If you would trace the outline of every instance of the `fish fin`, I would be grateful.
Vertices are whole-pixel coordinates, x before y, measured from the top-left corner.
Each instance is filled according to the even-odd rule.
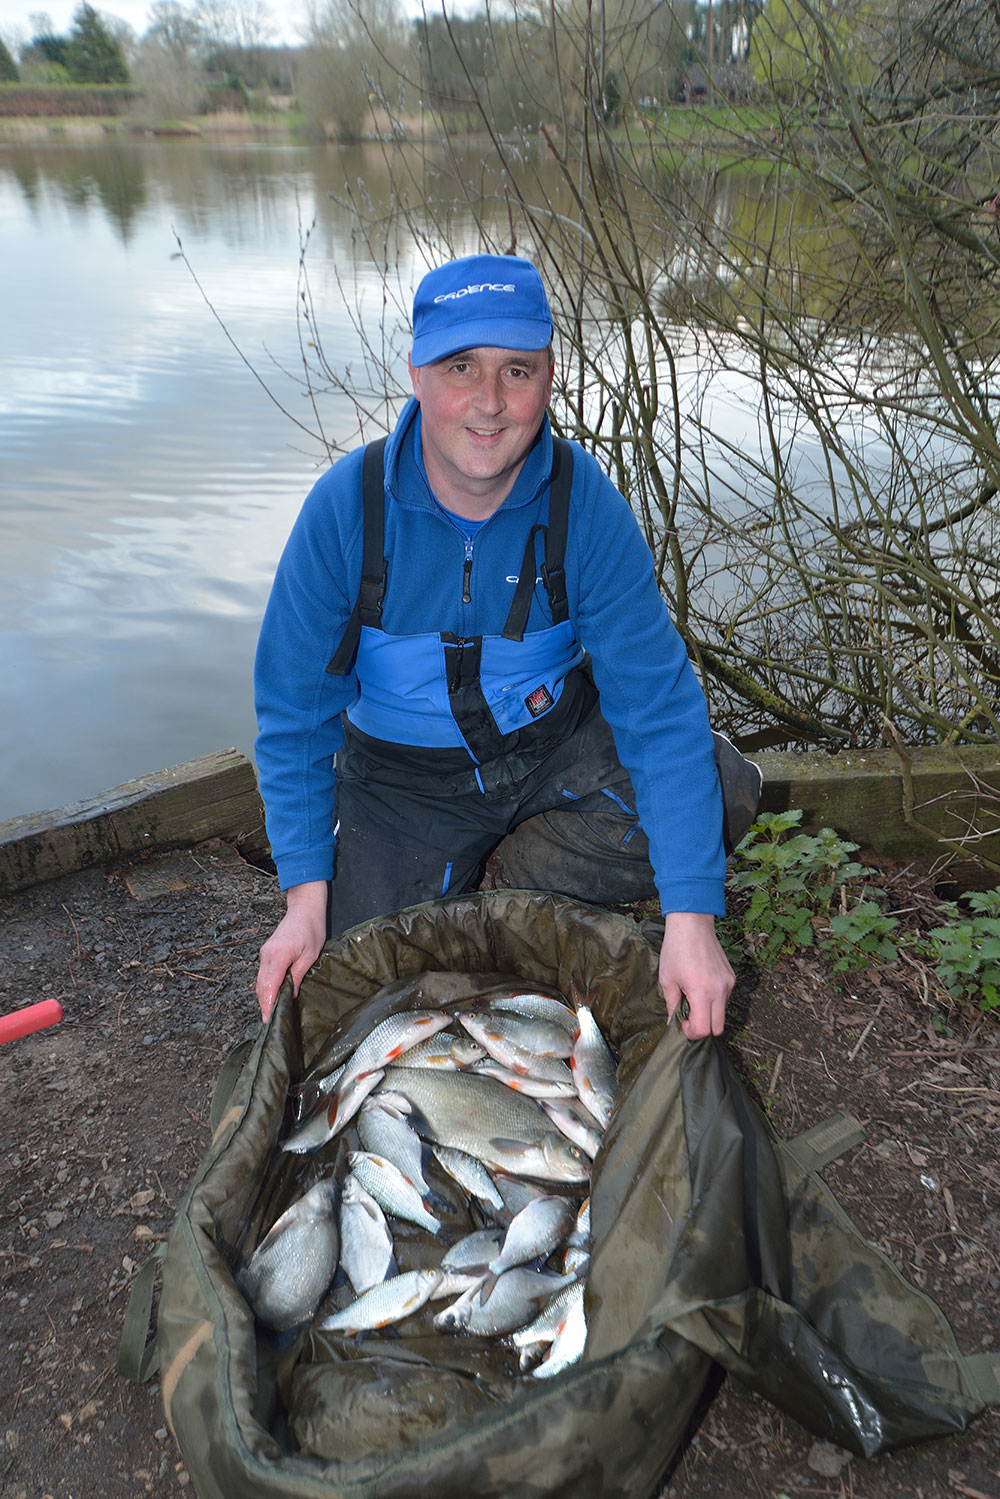
[[[444,1214],[448,1216],[453,1216],[457,1210],[451,1201],[429,1187],[422,1198],[423,1203],[427,1210],[436,1215]]]
[[[498,1281],[501,1272],[495,1272],[490,1270],[484,1278],[481,1284],[479,1295],[479,1303],[481,1307],[485,1307],[489,1300]]]

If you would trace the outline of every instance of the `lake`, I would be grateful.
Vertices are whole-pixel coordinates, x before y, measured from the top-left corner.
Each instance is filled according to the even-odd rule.
[[[380,270],[352,244],[349,220],[329,196],[380,172],[378,150],[150,141],[139,143],[0,148],[0,652],[4,709],[0,726],[0,819],[61,805],[166,766],[231,745],[251,755],[254,730],[250,678],[256,634],[278,555],[307,490],[328,461],[321,441],[298,428],[295,417],[315,431],[315,415],[298,379],[302,366],[296,313],[301,235],[317,219],[306,265],[325,353],[334,366],[361,365],[363,344],[354,308],[375,338],[382,314]],[[357,428],[352,405],[335,394],[323,396],[320,412],[327,441],[351,444]],[[423,269],[404,234],[394,247],[401,284]],[[273,403],[240,354],[278,395],[287,412]]]

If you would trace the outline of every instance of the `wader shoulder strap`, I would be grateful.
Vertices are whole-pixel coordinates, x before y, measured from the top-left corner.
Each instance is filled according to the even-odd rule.
[[[345,676],[353,667],[362,625],[381,629],[383,605],[387,575],[387,564],[384,554],[385,531],[384,452],[387,439],[383,438],[366,445],[363,458],[362,493],[362,573],[359,593],[341,641],[326,670],[330,674]]]
[[[541,574],[549,599],[553,624],[565,623],[569,615],[564,566],[568,527],[569,502],[573,468],[572,449],[564,439],[553,436],[553,461],[551,475],[547,526],[534,525],[527,540],[517,585],[502,635],[506,639],[521,641],[526,627],[535,581],[535,538],[538,531],[545,529],[545,560],[542,565]]]

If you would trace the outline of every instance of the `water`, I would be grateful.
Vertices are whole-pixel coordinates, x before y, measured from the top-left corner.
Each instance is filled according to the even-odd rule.
[[[360,339],[348,313],[355,296],[381,286],[377,269],[351,248],[347,220],[330,202],[329,193],[374,165],[364,154],[288,147],[153,143],[126,145],[0,149],[0,660],[4,709],[0,722],[0,819],[62,805],[151,771],[230,746],[252,754],[251,668],[256,635],[277,557],[307,489],[327,462],[323,447],[276,407],[225,336],[178,252],[178,242],[232,338],[293,413],[316,425],[294,375],[301,368],[296,303],[301,228],[319,215],[310,255],[310,282],[329,355],[342,363],[360,358]],[[355,412],[345,400],[327,396],[322,409],[327,438],[350,443]],[[398,246],[403,279],[412,268],[410,246]]]

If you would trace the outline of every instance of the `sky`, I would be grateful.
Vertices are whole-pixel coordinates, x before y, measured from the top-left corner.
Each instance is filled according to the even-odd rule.
[[[11,43],[26,40],[38,29],[32,18],[40,13],[50,16],[56,35],[68,32],[80,0],[0,0],[0,34]],[[118,18],[128,23],[140,37],[149,25],[150,0],[89,0],[102,15]],[[298,45],[302,39],[296,22],[305,9],[297,0],[272,0],[270,8],[275,27],[274,42]]]

